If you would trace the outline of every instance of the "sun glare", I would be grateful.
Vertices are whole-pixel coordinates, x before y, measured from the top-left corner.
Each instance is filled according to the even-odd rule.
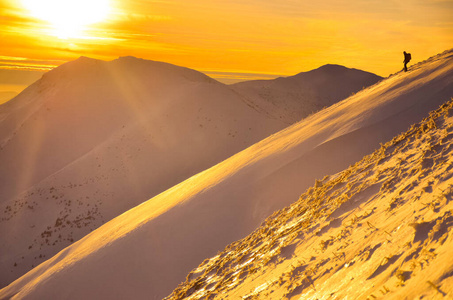
[[[52,34],[62,39],[81,37],[84,31],[88,25],[105,20],[109,10],[109,0],[42,0],[38,1],[34,0],[22,0],[23,4],[30,12],[33,16],[49,23],[53,28]]]

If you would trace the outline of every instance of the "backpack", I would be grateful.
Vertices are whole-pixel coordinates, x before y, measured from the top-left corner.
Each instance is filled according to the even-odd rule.
[[[410,53],[406,53],[406,57],[405,58],[407,62],[410,62],[411,58],[411,54]]]

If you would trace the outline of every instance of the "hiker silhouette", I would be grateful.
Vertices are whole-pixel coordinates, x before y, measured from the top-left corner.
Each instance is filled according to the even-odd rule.
[[[405,53],[407,52],[403,51],[404,57],[404,62],[403,60],[404,66],[404,71],[407,72],[407,63],[409,63],[411,59],[411,54],[409,53]]]

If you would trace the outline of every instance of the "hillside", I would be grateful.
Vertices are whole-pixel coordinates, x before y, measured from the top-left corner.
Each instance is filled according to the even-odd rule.
[[[0,250],[4,254],[0,259],[0,267],[9,271],[0,275],[0,287],[5,285],[75,241],[114,217],[191,176],[219,162],[252,144],[285,127],[286,123],[262,113],[262,108],[254,107],[235,91],[197,71],[164,63],[129,57],[123,57],[109,62],[82,57],[50,72],[16,98],[0,107],[0,206],[0,232],[5,238]],[[330,78],[328,72],[323,75]]]
[[[191,176],[221,161],[252,144],[285,127],[284,123],[271,119],[248,106],[240,97],[226,86],[197,71],[164,63],[126,57],[108,62],[83,57],[46,73],[42,78],[14,99],[0,106],[0,251],[0,284],[4,286],[109,220]]]
[[[38,266],[5,288],[0,291],[0,298],[40,299],[45,298],[82,299],[95,297],[109,299],[160,299],[168,295],[187,274],[207,257],[211,257],[229,244],[246,236],[255,229],[273,212],[294,202],[306,188],[312,185],[315,179],[339,172],[379,147],[379,143],[387,141],[405,130],[412,124],[419,121],[432,110],[451,98],[453,94],[453,51],[447,51],[412,67],[409,72],[396,74],[367,89],[362,91],[287,128],[242,151],[219,164],[190,178],[110,221]]]
[[[292,124],[311,114],[320,110],[348,97],[352,94],[357,92],[382,80],[382,78],[374,74],[356,69],[352,69],[337,65],[325,65],[320,68],[288,77],[282,77],[271,80],[257,80],[238,83],[231,85],[234,90],[245,96],[248,101],[268,114],[289,124]]]
[[[229,245],[225,250],[205,262],[189,274],[185,283],[178,287],[168,299],[369,299],[449,299],[453,297],[453,99],[426,118],[346,170],[318,181],[293,204],[273,214],[254,232],[242,240]]]

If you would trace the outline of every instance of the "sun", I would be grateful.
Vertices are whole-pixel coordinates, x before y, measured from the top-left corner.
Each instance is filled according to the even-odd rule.
[[[88,25],[105,20],[109,11],[110,5],[109,0],[31,0],[22,0],[23,4],[30,12],[33,16],[47,22],[49,22],[53,29],[52,34],[60,38],[66,39],[71,38],[79,38]]]

